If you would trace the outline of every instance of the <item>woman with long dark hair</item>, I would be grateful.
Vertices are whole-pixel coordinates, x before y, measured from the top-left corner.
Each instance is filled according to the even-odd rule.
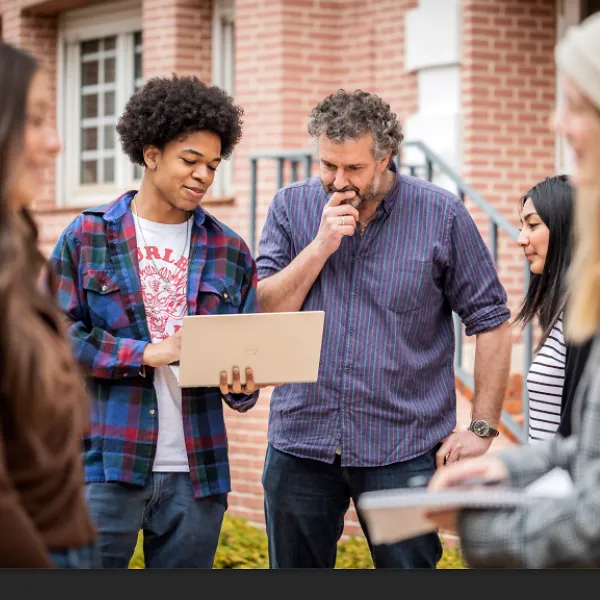
[[[565,174],[547,178],[534,186],[521,198],[520,205],[521,230],[518,241],[530,265],[531,276],[528,290],[515,322],[525,325],[537,319],[541,329],[541,338],[536,349],[536,355],[527,374],[527,384],[529,399],[529,442],[535,442],[551,438],[556,432],[561,420],[562,399],[568,350],[563,335],[563,314],[567,297],[566,290],[566,277],[573,251],[573,188]]]
[[[80,441],[86,423],[87,399],[66,336],[62,315],[51,293],[51,282],[39,283],[48,276],[46,262],[38,247],[38,231],[28,209],[44,184],[47,168],[52,166],[60,147],[51,118],[50,91],[46,74],[34,58],[6,44],[0,44],[0,212],[0,330],[3,334],[0,355],[0,568],[93,567],[95,531],[85,506]]]

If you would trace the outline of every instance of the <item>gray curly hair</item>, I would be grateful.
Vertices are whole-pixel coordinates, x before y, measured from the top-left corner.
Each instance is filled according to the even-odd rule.
[[[396,114],[392,112],[389,105],[376,95],[359,90],[348,92],[341,89],[322,100],[313,110],[310,115],[308,125],[308,133],[315,139],[324,134],[331,140],[342,142],[347,139],[355,140],[368,133],[372,133],[374,140],[373,154],[376,161],[383,158],[390,151],[392,157],[398,154],[400,144],[404,138],[401,125],[398,120]]]

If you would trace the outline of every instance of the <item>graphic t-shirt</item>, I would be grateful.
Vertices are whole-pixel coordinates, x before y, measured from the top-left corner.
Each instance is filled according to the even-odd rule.
[[[188,262],[193,218],[183,224],[165,224],[150,221],[134,216],[141,285],[148,326],[153,343],[161,342],[179,330],[187,310],[187,290]],[[189,471],[189,467],[183,429],[181,388],[169,366],[162,366],[155,369],[154,385],[157,397],[158,413],[158,438],[153,470],[160,472]]]

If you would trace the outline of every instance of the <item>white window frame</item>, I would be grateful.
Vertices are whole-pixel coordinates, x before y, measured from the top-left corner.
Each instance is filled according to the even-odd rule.
[[[58,160],[57,171],[57,205],[65,207],[77,207],[92,206],[108,202],[129,189],[137,187],[140,182],[135,180],[133,165],[122,151],[118,140],[115,135],[115,182],[108,184],[91,184],[85,185],[80,183],[81,141],[81,107],[80,84],[81,70],[80,45],[83,41],[117,35],[116,56],[130,56],[132,60],[127,60],[117,72],[115,103],[116,111],[118,116],[134,90],[133,56],[135,51],[132,33],[142,30],[142,6],[140,0],[124,0],[116,2],[104,3],[62,13],[59,20],[57,86],[57,126],[62,138],[64,149]]]
[[[235,14],[234,0],[214,0],[213,5],[212,38],[212,83],[227,92],[230,96],[234,97],[235,61],[234,48]],[[233,168],[234,156],[227,160],[223,161],[217,170],[217,174],[211,188],[211,196],[216,199],[233,197]]]

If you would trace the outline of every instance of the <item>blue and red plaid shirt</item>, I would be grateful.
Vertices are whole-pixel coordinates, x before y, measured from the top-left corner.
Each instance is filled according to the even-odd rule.
[[[71,322],[69,330],[77,359],[84,370],[91,397],[90,433],[84,440],[85,476],[87,482],[119,481],[136,485],[145,485],[152,470],[158,435],[158,409],[151,367],[142,368],[142,354],[151,339],[147,324],[139,274],[135,225],[129,205],[135,193],[131,190],[110,204],[84,211],[63,232],[51,256],[51,266],[57,276],[58,300]],[[190,266],[187,291],[189,315],[250,313],[256,312],[256,267],[248,247],[238,235],[200,208],[195,209],[190,252]],[[184,432],[194,496],[201,497],[229,492],[231,488],[226,431],[223,412],[223,400],[234,409],[244,413],[257,402],[258,394],[222,396],[218,388],[183,388],[182,393],[182,409]]]

